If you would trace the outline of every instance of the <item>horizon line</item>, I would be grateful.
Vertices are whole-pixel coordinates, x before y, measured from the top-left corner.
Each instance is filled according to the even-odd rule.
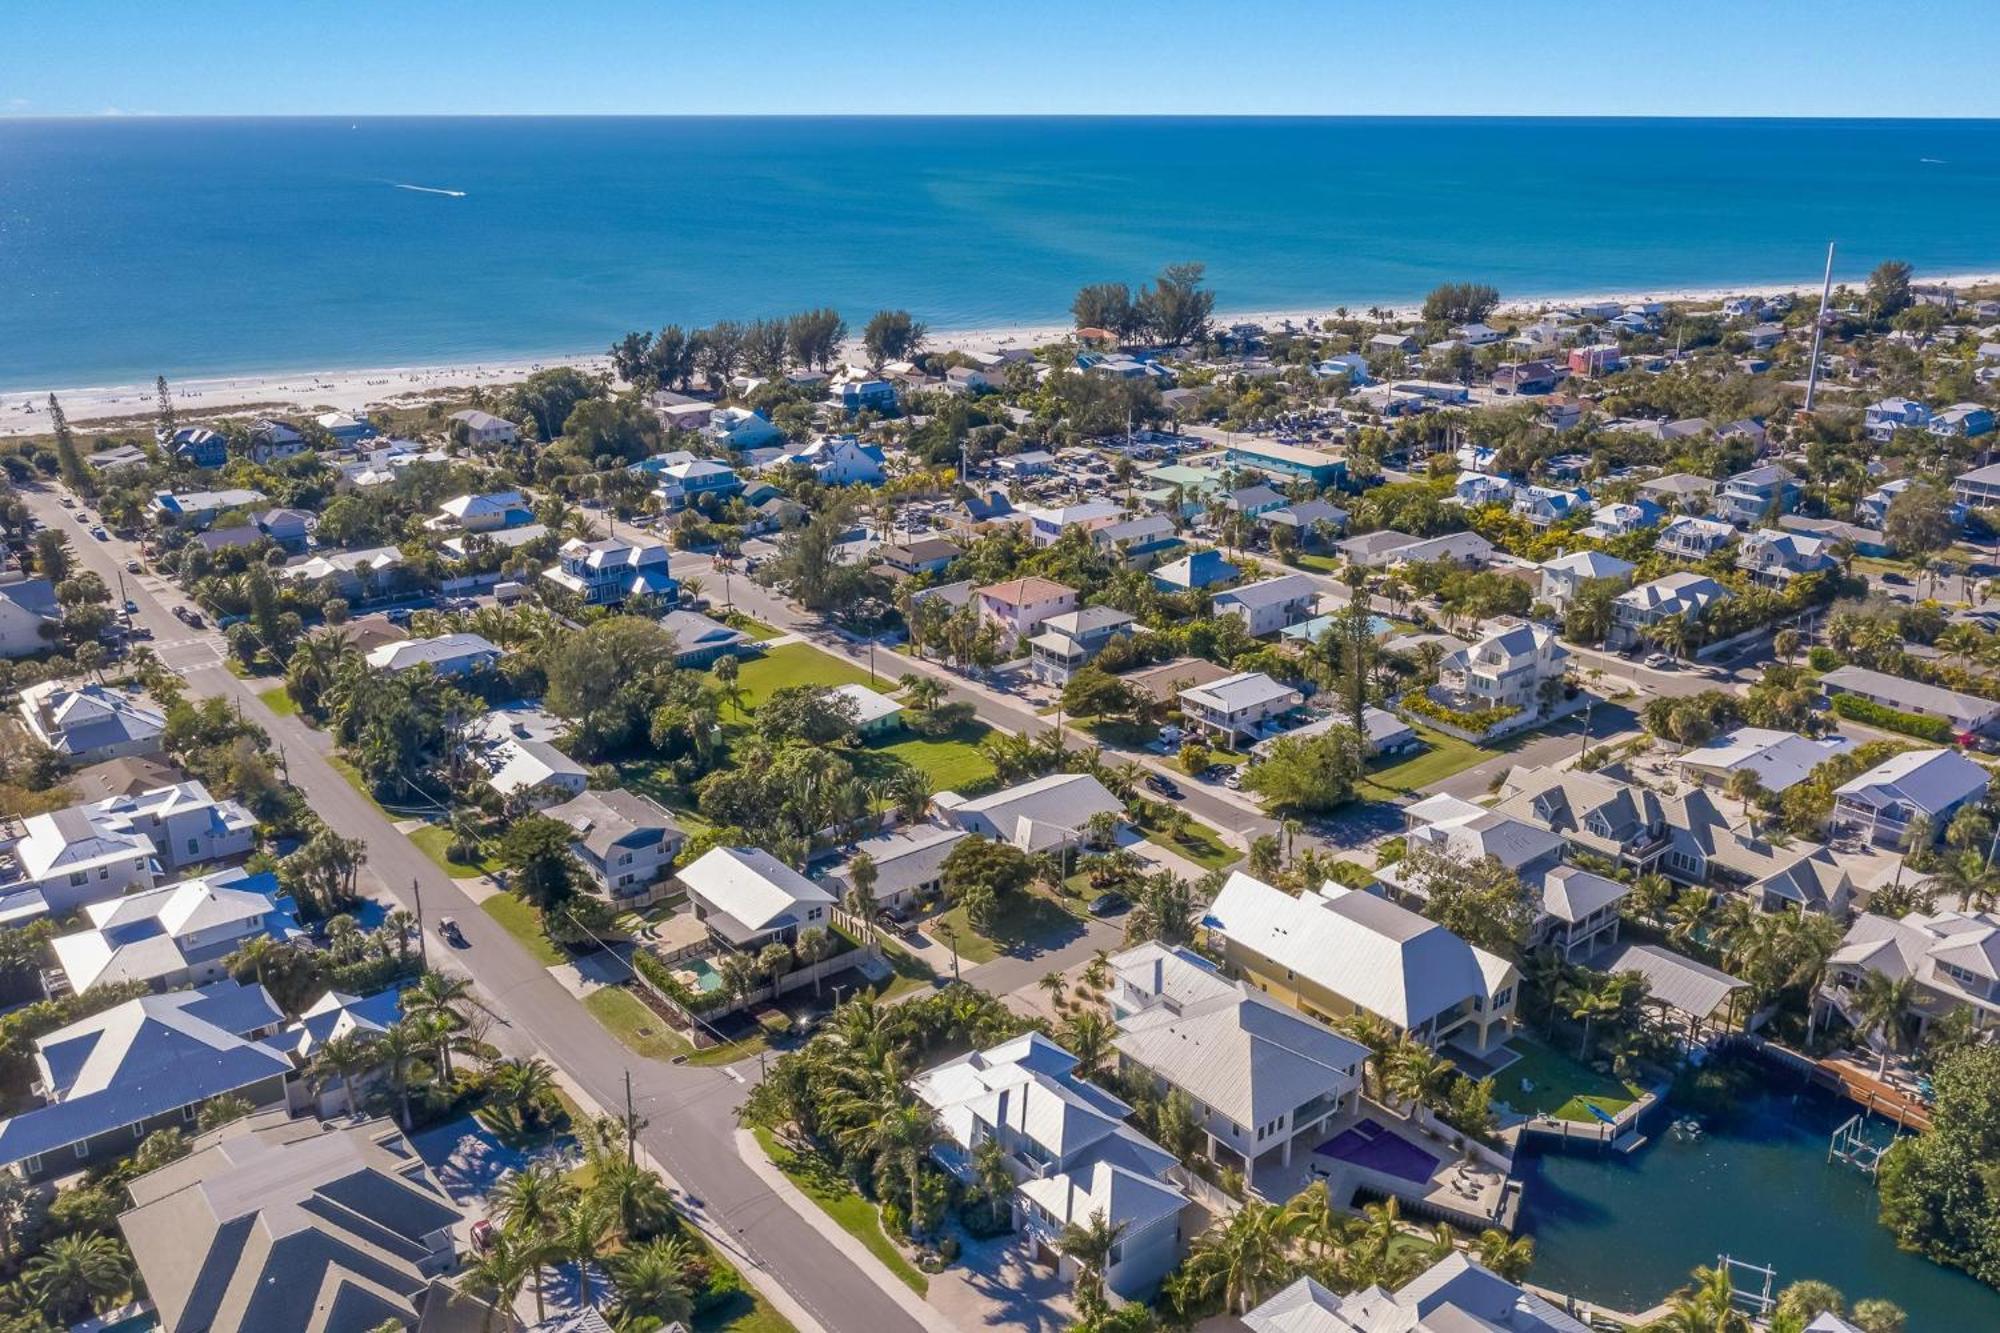
[[[1489,112],[1109,111],[450,111],[171,112],[110,110],[95,112],[46,112],[0,109],[0,122],[231,121],[330,121],[566,119],[583,120],[959,120],[976,121],[1039,120],[1312,120],[1481,121],[1509,120],[1719,123],[1723,122],[1908,123],[1967,124],[2000,123],[2000,115],[1832,114],[1740,113],[1722,114],[1493,111]]]

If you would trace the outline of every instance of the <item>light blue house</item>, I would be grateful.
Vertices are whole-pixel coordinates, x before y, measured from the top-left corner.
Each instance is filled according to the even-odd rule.
[[[1211,549],[1196,552],[1164,565],[1153,571],[1151,577],[1156,586],[1168,591],[1183,591],[1204,588],[1237,578],[1239,570],[1224,559],[1219,551]]]
[[[832,392],[832,397],[847,413],[852,414],[865,409],[881,412],[894,412],[898,406],[898,397],[895,385],[886,379],[851,380],[836,386]]]
[[[1344,486],[1347,473],[1345,460],[1322,451],[1273,441],[1256,440],[1236,443],[1227,450],[1227,461],[1232,465],[1251,468],[1279,477],[1305,479],[1319,486]]]

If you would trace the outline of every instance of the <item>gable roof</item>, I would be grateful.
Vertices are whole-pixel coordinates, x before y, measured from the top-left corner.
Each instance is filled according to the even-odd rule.
[[[782,924],[783,917],[803,906],[832,905],[833,895],[759,848],[715,847],[678,872],[683,884],[751,931],[756,933]]]

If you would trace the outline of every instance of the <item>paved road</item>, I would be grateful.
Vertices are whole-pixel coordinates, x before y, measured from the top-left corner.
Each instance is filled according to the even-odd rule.
[[[162,579],[124,575],[123,562],[137,552],[122,541],[97,542],[61,508],[52,489],[25,492],[30,507],[46,524],[65,524],[79,559],[138,603],[137,622],[153,630],[155,651],[185,678],[193,694],[228,698],[282,746],[289,779],[325,823],[368,844],[366,877],[378,881],[385,896],[414,909],[419,890],[426,920],[453,915],[469,945],[438,960],[471,975],[507,1028],[494,1039],[510,1052],[537,1052],[563,1069],[604,1108],[621,1107],[628,1070],[639,1112],[647,1121],[644,1145],[721,1229],[736,1238],[738,1259],[768,1272],[831,1333],[913,1333],[921,1327],[748,1170],[734,1146],[735,1110],[757,1074],[754,1061],[740,1072],[663,1064],[635,1056],[599,1025],[580,1003],[328,764],[329,740],[297,719],[273,715],[256,696],[269,683],[241,681],[223,666],[219,635],[189,631],[167,609],[181,599]]]

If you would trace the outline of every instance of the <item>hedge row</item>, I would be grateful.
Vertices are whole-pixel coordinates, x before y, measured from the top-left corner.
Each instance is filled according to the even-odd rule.
[[[691,991],[673,975],[671,967],[646,950],[642,948],[634,950],[631,956],[634,968],[642,977],[691,1014],[700,1014],[716,1008],[728,1002],[728,993],[721,989],[702,992]]]
[[[1898,711],[1852,693],[1838,692],[1831,695],[1831,708],[1841,717],[1942,744],[1953,744],[1957,734],[1951,724],[1941,719]]]
[[[1427,689],[1419,688],[1404,694],[1400,704],[1405,710],[1476,733],[1483,733],[1521,712],[1520,708],[1510,705],[1497,706],[1466,710],[1455,710],[1440,704],[1428,695]]]

